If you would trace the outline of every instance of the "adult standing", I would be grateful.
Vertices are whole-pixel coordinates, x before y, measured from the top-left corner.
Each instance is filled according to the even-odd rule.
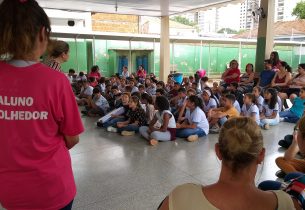
[[[62,71],[61,64],[69,60],[69,45],[67,42],[59,40],[51,40],[49,41],[48,52],[48,57],[46,61],[45,62],[46,65],[53,69],[61,72]]]
[[[0,146],[0,203],[4,208],[13,210],[20,209],[46,209],[50,210],[71,209],[76,192],[76,188],[71,165],[71,159],[68,150],[78,143],[80,134],[84,130],[71,86],[65,75],[39,63],[39,58],[45,51],[47,47],[51,29],[49,19],[44,11],[35,0],[4,0],[0,5],[0,55],[11,55],[0,62],[0,125],[1,131]]]
[[[229,68],[222,74],[222,78],[224,82],[223,87],[225,88],[233,82],[235,82],[239,83],[240,81],[240,71],[238,62],[236,60],[232,60],[229,65]]]

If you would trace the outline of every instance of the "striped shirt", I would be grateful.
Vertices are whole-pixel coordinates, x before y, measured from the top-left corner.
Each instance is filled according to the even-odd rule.
[[[49,59],[45,61],[45,65],[46,65],[51,68],[57,71],[62,72],[61,66],[60,63],[59,64],[56,60],[52,59]]]

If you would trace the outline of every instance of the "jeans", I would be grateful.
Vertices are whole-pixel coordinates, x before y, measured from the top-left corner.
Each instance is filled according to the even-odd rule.
[[[264,191],[273,190],[280,190],[282,186],[282,183],[277,181],[267,180],[262,182],[258,185],[258,188]],[[287,182],[291,180],[299,177],[305,175],[302,173],[298,172],[294,172],[286,175],[284,179],[284,182]]]
[[[143,127],[140,127],[139,131],[141,135],[142,136],[146,139],[149,140],[154,139],[160,141],[170,141],[171,139],[171,135],[169,131],[162,132],[160,131],[155,131],[150,134],[147,133],[149,132],[147,132],[149,128],[150,127],[145,126],[141,126]]]
[[[121,133],[123,131],[133,131],[137,133],[138,131],[139,133],[139,126],[135,125],[132,125],[130,124],[126,126],[121,128],[118,128],[118,132]]]
[[[289,110],[287,111],[283,111],[279,113],[279,116],[282,118],[284,118],[284,121],[287,122],[292,123],[296,123],[300,118],[292,112]]]
[[[103,122],[103,127],[107,128],[108,127],[112,126],[116,126],[117,122],[122,122],[126,120],[123,118],[109,118],[109,120],[104,123]]]
[[[185,128],[181,129],[177,129],[176,134],[176,136],[182,138],[186,138],[192,135],[198,135],[199,137],[206,136],[206,133],[200,128],[190,129],[192,128]]]
[[[71,210],[72,209],[73,201],[75,200],[72,200],[69,204],[61,209],[59,210]]]
[[[279,123],[279,118],[277,117],[273,119],[261,119],[260,122],[260,126],[262,127],[266,124],[268,124],[272,126],[280,124]]]

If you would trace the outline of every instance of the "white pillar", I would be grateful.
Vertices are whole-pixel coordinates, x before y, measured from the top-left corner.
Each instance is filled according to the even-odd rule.
[[[169,16],[164,16],[162,17],[161,18],[161,26],[160,45],[160,71],[159,76],[162,81],[166,82],[167,80],[167,76],[169,75],[170,71],[170,47],[169,28]]]

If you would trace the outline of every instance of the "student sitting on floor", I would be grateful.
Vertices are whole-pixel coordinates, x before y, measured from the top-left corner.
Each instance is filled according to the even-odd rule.
[[[258,108],[256,104],[256,100],[254,95],[250,93],[246,93],[244,97],[244,103],[241,112],[241,116],[249,117],[253,119],[259,126],[260,124],[260,113]]]
[[[95,97],[89,97],[87,103],[89,105],[85,106],[86,110],[87,111],[82,111],[83,114],[86,114],[93,117],[99,115],[99,116],[103,116],[108,112],[110,107],[109,106],[108,101],[102,96],[99,88],[94,88],[93,91],[93,96]]]
[[[156,96],[155,109],[159,111],[155,114],[154,119],[150,122],[149,127],[145,126],[140,127],[140,133],[143,137],[149,141],[150,145],[154,146],[158,144],[158,141],[166,141],[175,140],[176,136],[176,124],[175,119],[173,115],[169,110],[170,109],[168,99],[163,96]],[[156,124],[158,121],[158,128],[156,128]]]
[[[176,136],[182,138],[187,138],[187,140],[191,142],[196,141],[197,141],[199,137],[205,136],[208,134],[209,130],[209,124],[207,120],[206,116],[202,109],[202,100],[197,96],[192,95],[194,96],[190,96],[187,100],[187,109],[184,122],[182,123],[177,123],[176,126],[177,130],[176,132]]]
[[[106,128],[115,126],[117,122],[121,122],[126,121],[128,110],[129,112],[129,102],[131,97],[130,93],[124,92],[126,93],[123,93],[121,98],[122,102],[122,106],[124,109],[124,113],[120,115],[111,115],[111,116],[108,121],[104,122],[105,123],[99,122],[97,124],[98,127],[102,127]]]
[[[215,108],[217,108],[217,102],[212,96],[212,94],[210,90],[208,89],[203,89],[202,93],[203,105],[203,110],[207,116],[208,115],[209,110]]]
[[[293,101],[293,105],[289,110],[280,112],[279,115],[281,119],[282,117],[284,122],[296,123],[302,116],[304,111],[305,95],[305,87],[301,88],[299,95],[301,96],[295,98]]]
[[[213,133],[219,133],[220,127],[221,126],[229,119],[233,117],[238,117],[239,115],[239,113],[233,105],[233,104],[235,101],[235,96],[231,94],[229,94],[221,97],[224,103],[224,107],[210,109],[210,110],[208,114],[210,126],[211,127],[210,132]]]
[[[277,92],[276,90],[272,88],[269,88],[264,91],[264,99],[263,108],[262,112],[260,116],[260,126],[265,129],[267,130],[270,129],[269,125],[273,126],[279,124],[279,105],[277,101]]]
[[[153,100],[152,95],[151,97],[148,93],[145,93],[141,94],[141,101],[142,105],[144,105],[145,106],[146,118],[148,124],[153,120],[155,113],[155,109],[153,104]]]
[[[263,108],[264,99],[261,94],[262,90],[263,89],[258,86],[257,86],[253,88],[253,93],[256,99],[256,105],[258,106],[260,113],[262,112]]]
[[[183,106],[182,107],[179,112],[178,119],[178,121],[179,123],[184,121],[185,119],[185,114],[187,102],[187,100],[184,100]],[[188,89],[186,93],[187,93],[187,97],[189,97],[193,95],[196,95],[197,94],[195,90],[191,88],[189,89]]]
[[[237,82],[232,82],[228,87],[227,89],[231,92],[229,93],[232,94],[235,96],[236,100],[239,104],[240,107],[244,106],[243,105],[243,94],[239,89],[238,91],[238,86],[239,86]]]
[[[172,106],[172,113],[174,114],[175,118],[175,119],[179,119],[178,118],[180,112],[183,108],[184,102],[187,100],[186,89],[182,87],[178,90],[178,97],[177,102],[173,108]]]
[[[146,120],[146,114],[144,110],[142,109],[140,101],[138,97],[132,96],[129,103],[129,107],[130,109],[127,114],[127,120],[123,122],[118,122],[115,127],[108,127],[107,131],[112,132],[117,132],[124,136],[129,136],[134,135],[136,131],[137,132],[139,131],[139,127],[142,126],[146,125],[147,121]]]
[[[77,97],[77,104],[79,105],[83,105],[87,104],[88,99],[91,97],[92,97],[93,91],[93,87],[89,85],[89,82],[88,81],[84,81],[83,80],[82,85],[81,91],[79,95],[77,95],[78,99]]]

